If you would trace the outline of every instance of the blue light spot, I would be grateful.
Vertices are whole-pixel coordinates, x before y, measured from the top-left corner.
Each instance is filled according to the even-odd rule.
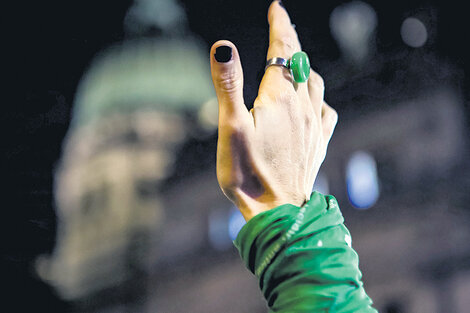
[[[380,193],[375,159],[368,153],[363,151],[358,151],[353,154],[348,162],[346,172],[346,179],[348,195],[350,201],[352,205],[359,209],[367,209],[374,205],[378,199]]]
[[[229,236],[233,242],[233,240],[235,240],[238,234],[241,229],[246,223],[246,222],[243,216],[237,208],[232,208],[229,218],[228,227]]]

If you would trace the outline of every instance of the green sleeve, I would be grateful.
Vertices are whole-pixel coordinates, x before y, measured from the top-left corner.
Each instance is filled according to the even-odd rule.
[[[310,200],[302,208],[289,204],[283,205],[253,217],[241,230],[234,243],[248,269],[258,277],[260,286],[271,312],[286,312],[290,313],[305,312],[377,312],[372,306],[372,302],[365,292],[361,279],[362,275],[358,266],[358,254],[352,249],[350,233],[344,225],[344,220],[335,198],[314,192]]]

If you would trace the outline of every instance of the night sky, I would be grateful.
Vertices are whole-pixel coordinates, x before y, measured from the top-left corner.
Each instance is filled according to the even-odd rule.
[[[34,277],[33,262],[39,254],[51,252],[54,244],[56,225],[52,193],[52,173],[60,156],[62,140],[68,128],[75,91],[80,78],[96,53],[124,38],[122,20],[132,1],[20,1],[3,10],[2,23],[3,73],[7,98],[3,102],[4,111],[1,116],[3,131],[2,149],[3,185],[2,226],[4,242],[2,246],[2,260],[6,262],[6,283],[2,298],[15,305],[3,312],[62,312],[66,310],[66,304],[57,299],[52,289]],[[244,67],[246,103],[250,103],[254,100],[264,62],[267,40],[266,12],[270,1],[194,1],[184,0],[184,4],[188,17],[190,29],[207,44],[207,52],[212,43],[219,39],[229,39],[238,46]],[[400,37],[400,25],[404,18],[423,8],[433,8],[437,14],[435,41],[429,48],[467,73],[469,69],[468,60],[469,50],[467,44],[470,23],[465,2],[449,1],[366,1],[376,9],[378,16],[378,51],[393,51],[404,47]],[[329,31],[328,24],[329,15],[336,6],[345,1],[284,1],[284,3],[290,14],[305,48],[309,53],[313,67],[322,73],[323,68],[315,68],[315,59],[322,60],[323,64],[340,56]],[[204,145],[206,150],[216,147],[213,143]],[[315,7],[311,3],[322,3]]]

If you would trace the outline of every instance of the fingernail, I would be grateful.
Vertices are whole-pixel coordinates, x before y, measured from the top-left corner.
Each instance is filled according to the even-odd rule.
[[[283,8],[285,9],[284,5],[283,5],[282,1],[278,0],[279,5]]]
[[[219,46],[218,48],[217,46],[214,56],[217,62],[225,63],[231,60],[232,58],[232,48],[228,46]]]

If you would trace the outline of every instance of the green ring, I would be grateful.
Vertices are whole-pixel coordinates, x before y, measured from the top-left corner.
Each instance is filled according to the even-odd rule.
[[[306,53],[302,51],[293,54],[292,58],[290,59],[289,66],[290,69],[295,82],[300,83],[306,82],[308,80],[310,72],[310,64],[309,59]]]

